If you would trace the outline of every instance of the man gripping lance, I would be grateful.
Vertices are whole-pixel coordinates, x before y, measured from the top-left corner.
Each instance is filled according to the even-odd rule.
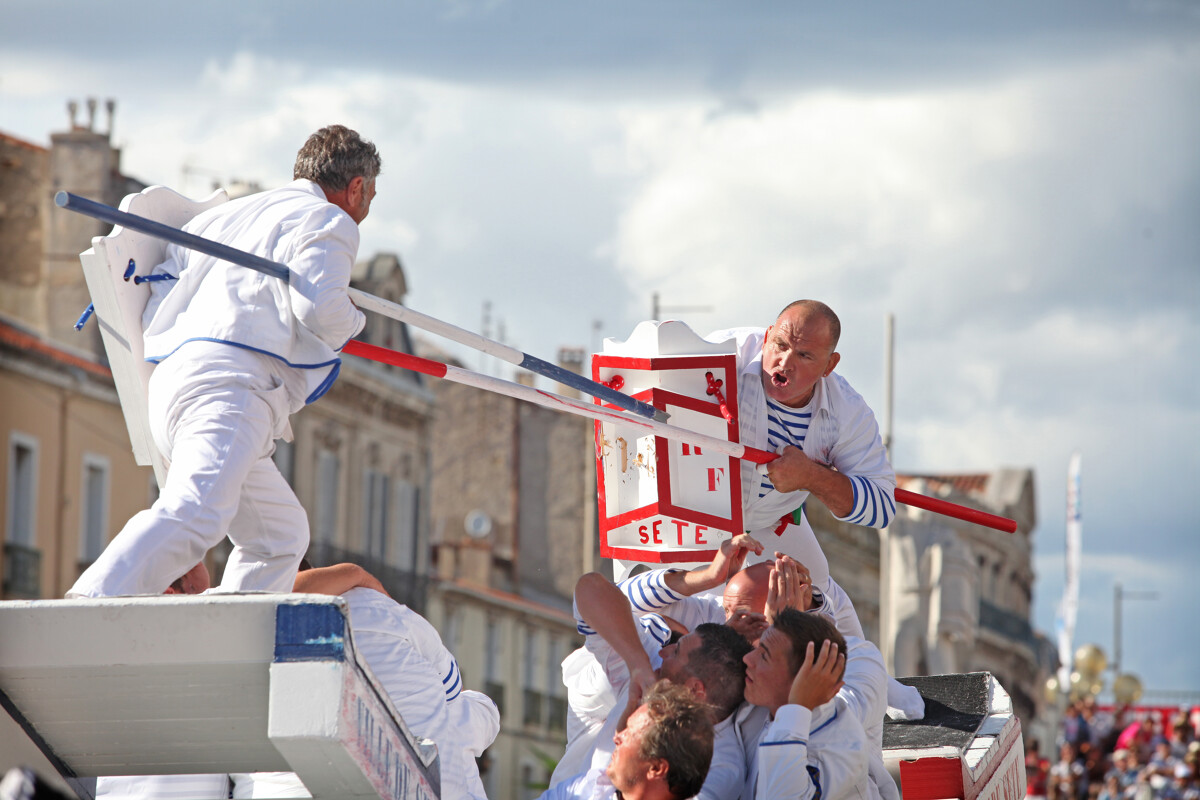
[[[813,586],[825,593],[838,628],[861,638],[863,632],[848,596],[830,585],[828,563],[803,512],[804,501],[813,494],[840,520],[877,528],[886,527],[895,515],[895,476],[880,436],[874,414],[860,395],[834,370],[841,358],[837,348],[841,327],[837,315],[823,302],[802,299],[786,306],[770,328],[736,328],[714,332],[705,338],[714,342],[737,339],[740,443],[781,455],[761,469],[749,461],[741,461],[744,527],[766,547],[761,555],[750,554],[748,564],[769,559],[775,550],[793,557],[809,570]]]
[[[338,352],[365,325],[365,317],[349,299],[349,282],[359,243],[358,227],[370,210],[381,163],[376,147],[345,126],[333,125],[312,133],[297,155],[292,184],[213,207],[190,220],[184,230],[288,266],[292,276],[287,283],[178,245],[168,246],[167,259],[153,270],[152,295],[143,317],[146,359],[157,363],[149,384],[150,423],[155,443],[171,466],[154,506],[134,516],[67,594],[73,598],[153,593],[192,566],[227,533],[234,546],[221,585],[228,590],[289,591],[310,537],[305,511],[271,459],[275,438],[290,438],[289,415],[321,396],[336,378],[340,364]]]

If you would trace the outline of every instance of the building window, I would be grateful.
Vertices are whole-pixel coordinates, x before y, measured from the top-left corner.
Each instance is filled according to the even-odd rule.
[[[10,436],[8,456],[7,514],[5,524],[3,575],[0,584],[0,592],[3,596],[33,599],[40,597],[40,551],[35,547],[38,450],[37,439],[14,431]]]
[[[109,496],[110,480],[110,463],[108,459],[98,455],[88,453],[84,455],[82,486],[80,548],[79,555],[81,567],[85,567],[95,561],[103,550],[108,537]]]
[[[485,632],[484,673],[484,691],[496,704],[502,719],[504,711],[504,684],[500,661],[502,647],[500,621],[494,617],[488,617]]]
[[[376,470],[367,470],[364,488],[365,514],[365,555],[386,564],[387,539],[390,505],[389,489],[391,480],[387,474]]]
[[[340,459],[334,451],[320,448],[317,459],[317,477],[315,519],[317,528],[313,532],[314,541],[325,544],[332,544],[336,541],[337,524],[339,512],[338,506],[340,475]]]
[[[393,529],[394,555],[393,560],[395,565],[401,569],[414,572],[418,570],[416,547],[417,520],[419,512],[419,490],[414,484],[406,480],[396,480],[395,485],[395,508]]]
[[[444,645],[457,657],[460,647],[462,624],[461,610],[455,605],[447,605],[444,612],[445,619],[444,623],[443,640]]]
[[[37,487],[37,463],[38,449],[36,439],[13,431],[10,437],[9,451],[7,499],[8,510],[5,539],[6,543],[31,548],[35,545],[35,518]]]
[[[562,649],[562,640],[555,636],[551,635],[548,642],[548,650],[546,668],[547,723],[551,730],[560,731],[566,731],[567,704],[565,697],[565,689],[562,679],[561,663],[563,658]]]
[[[524,643],[524,656],[522,665],[523,707],[523,724],[539,726],[543,723],[544,711],[543,694],[540,690],[538,681],[540,673],[537,657],[538,653],[538,630],[528,626]]]

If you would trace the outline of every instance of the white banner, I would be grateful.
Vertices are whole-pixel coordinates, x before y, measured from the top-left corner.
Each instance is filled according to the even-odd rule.
[[[1061,666],[1059,672],[1060,686],[1067,686],[1073,665],[1073,640],[1079,603],[1079,580],[1082,552],[1081,495],[1081,455],[1075,452],[1071,457],[1068,470],[1065,551],[1065,583],[1057,620],[1058,647]]]

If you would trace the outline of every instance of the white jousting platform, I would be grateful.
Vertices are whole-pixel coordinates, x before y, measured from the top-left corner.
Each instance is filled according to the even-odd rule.
[[[322,595],[212,595],[0,602],[0,702],[67,779],[108,775],[218,773],[294,771],[315,798],[439,798],[440,780],[435,746],[413,737],[367,666],[356,658],[344,600]]]

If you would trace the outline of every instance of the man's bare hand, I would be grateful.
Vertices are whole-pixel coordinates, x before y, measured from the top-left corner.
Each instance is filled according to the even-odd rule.
[[[658,679],[653,670],[647,667],[638,667],[631,671],[629,689],[630,701],[634,710],[640,704],[643,694],[647,691],[655,684]]]
[[[811,577],[806,567],[790,557],[777,552],[775,564],[768,577],[768,593],[765,608],[767,622],[773,623],[776,614],[784,608],[793,608],[804,612],[812,607],[812,588]]]
[[[819,654],[814,655],[814,642],[809,642],[806,649],[805,659],[791,686],[788,700],[790,704],[801,705],[812,710],[833,699],[844,683],[842,679],[845,665],[845,655],[838,652],[838,646],[828,639],[822,643]]]
[[[818,470],[825,470],[826,468],[810,459],[803,451],[794,446],[788,445],[782,451],[779,457],[769,462],[765,466],[768,477],[776,491],[783,493],[810,489]]]
[[[763,545],[749,534],[743,533],[723,542],[720,547],[710,566],[710,579],[714,582],[714,586],[727,582],[732,576],[742,569],[745,559],[750,552],[761,554],[764,549]]]
[[[641,705],[643,696],[657,681],[654,671],[648,668],[637,667],[630,672],[630,682],[628,688],[628,696],[626,705],[618,721],[617,730],[624,730],[629,716]]]
[[[769,624],[765,615],[751,611],[743,606],[733,610],[732,614],[727,620],[725,624],[733,629],[752,644],[758,640]]]

